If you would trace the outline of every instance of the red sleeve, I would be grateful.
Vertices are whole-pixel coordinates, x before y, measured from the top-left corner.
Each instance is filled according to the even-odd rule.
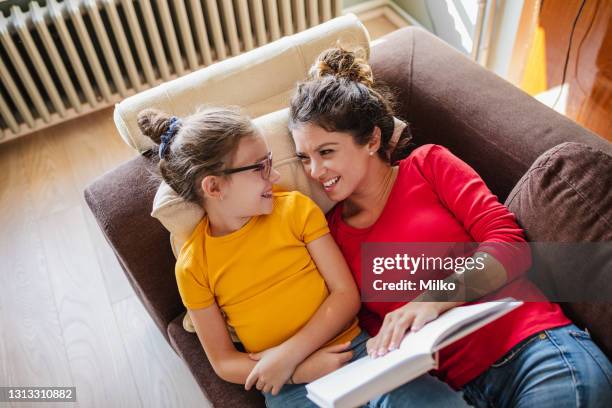
[[[422,165],[423,173],[425,177],[433,187],[444,206],[458,219],[475,242],[484,243],[518,243],[514,245],[481,245],[478,249],[490,254],[500,261],[506,270],[508,281],[512,280],[527,271],[531,263],[531,254],[522,230],[518,225],[515,217],[497,198],[489,189],[474,169],[453,154],[447,149],[438,145],[431,145],[430,149],[426,150]]]
[[[378,332],[382,324],[382,319],[375,313],[369,310],[366,306],[362,304],[362,306],[358,314],[358,318],[361,328],[367,331],[370,336],[374,337]]]

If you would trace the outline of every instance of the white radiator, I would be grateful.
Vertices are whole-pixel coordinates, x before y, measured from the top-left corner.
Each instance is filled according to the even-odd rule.
[[[340,15],[343,0],[65,0],[48,0],[45,8],[32,1],[26,13],[13,6],[9,17],[0,16],[0,143],[63,121],[109,106],[130,95],[224,59],[263,45],[286,35],[301,31]]]

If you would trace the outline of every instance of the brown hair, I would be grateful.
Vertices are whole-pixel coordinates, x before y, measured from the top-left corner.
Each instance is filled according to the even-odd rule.
[[[393,99],[391,93],[382,85],[374,83],[372,71],[365,58],[365,51],[361,49],[350,51],[341,47],[335,47],[322,52],[310,69],[308,79],[304,82],[298,84],[296,92],[292,98],[290,108],[289,129],[293,130],[302,124],[312,123],[330,132],[338,131],[350,133],[357,144],[363,146],[371,140],[375,125],[381,129],[381,144],[377,153],[381,159],[393,163],[407,156],[413,149],[409,127],[406,127],[394,149],[389,145],[394,129]]]
[[[204,177],[210,175],[223,175],[222,171],[231,159],[242,137],[257,135],[258,131],[249,118],[241,114],[238,108],[216,107],[203,107],[193,114],[180,120],[177,131],[167,144],[163,156],[159,161],[158,168],[164,181],[185,200],[203,205],[203,194],[201,190],[201,182]],[[171,116],[164,112],[154,109],[145,109],[138,114],[137,122],[142,133],[158,145],[153,149],[155,153],[159,152],[159,146],[163,135],[169,129]]]

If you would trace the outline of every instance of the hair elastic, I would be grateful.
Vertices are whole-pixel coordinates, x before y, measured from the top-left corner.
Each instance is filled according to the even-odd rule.
[[[170,124],[169,124],[168,128],[161,137],[161,141],[159,149],[159,155],[160,159],[163,159],[167,148],[171,140],[175,135],[181,123],[180,119],[173,115],[169,120]]]

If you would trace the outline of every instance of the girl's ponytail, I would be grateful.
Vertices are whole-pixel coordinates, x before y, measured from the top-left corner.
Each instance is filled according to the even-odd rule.
[[[137,121],[140,130],[142,134],[150,138],[155,144],[160,145],[162,136],[168,129],[171,116],[157,109],[145,109],[138,114]]]

